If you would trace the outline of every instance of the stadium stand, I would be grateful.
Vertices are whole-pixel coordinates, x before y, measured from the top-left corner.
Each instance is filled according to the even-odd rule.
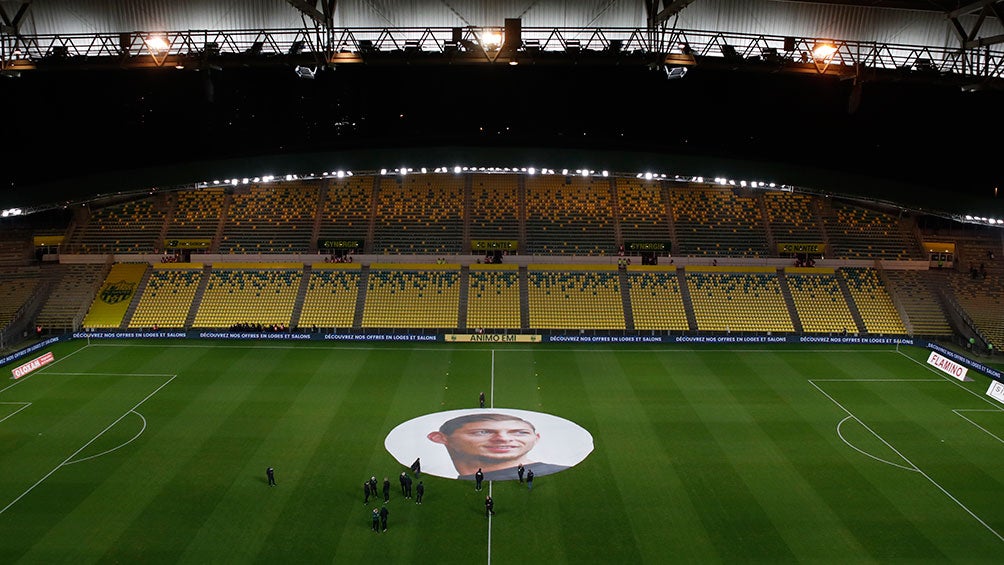
[[[526,178],[526,236],[529,253],[539,255],[557,254],[582,255],[604,255],[613,253],[616,248],[610,181],[606,179],[586,179],[574,176],[532,176]]]
[[[616,182],[617,199],[621,237],[622,241],[671,241],[671,236],[668,220],[668,213],[663,196],[663,188],[661,184],[632,179],[619,179]]]
[[[340,240],[367,240],[373,211],[372,205],[374,177],[361,175],[330,180],[320,213],[320,225],[318,235],[319,239]]]
[[[471,179],[471,202],[470,235],[471,239],[492,239],[519,240],[519,184],[518,177],[514,175],[474,174]]]
[[[458,324],[460,266],[453,264],[421,265],[399,264],[372,264],[369,269],[362,323],[362,327],[381,328],[456,328]]]
[[[105,264],[68,264],[57,266],[61,271],[48,298],[37,317],[36,322],[51,331],[79,329],[88,306],[93,300],[99,287],[110,267]]]
[[[912,270],[885,270],[884,274],[891,295],[900,305],[912,334],[917,336],[938,337],[952,336],[953,332],[946,313],[938,296],[939,281],[933,280],[932,277],[945,278],[943,273]]]
[[[203,276],[202,264],[178,263],[176,264],[158,264],[154,265],[135,311],[129,320],[128,328],[183,328],[192,306],[195,295]]]
[[[163,204],[163,194],[156,197],[150,197],[99,208],[91,209],[89,219],[74,232],[69,241],[69,248],[79,253],[146,253],[155,252],[160,246],[160,239],[166,216]]]
[[[877,271],[870,268],[843,268],[839,270],[847,284],[850,294],[861,316],[867,332],[872,334],[899,335],[905,334],[906,330],[899,313]]]
[[[535,265],[528,269],[528,294],[530,325],[531,329],[625,329],[624,311],[618,272],[612,266],[600,265],[591,270],[588,266],[579,266],[574,269],[563,265]]]
[[[385,254],[455,254],[460,252],[462,247],[464,216],[464,177],[419,174],[405,176],[381,177],[377,196],[374,232],[374,252]]]
[[[251,185],[244,191],[235,191],[227,211],[227,219],[219,249],[221,253],[243,254],[290,253],[305,253],[314,247],[311,238],[317,210],[319,191],[316,183],[299,182],[295,183],[286,183]]]
[[[951,274],[949,283],[953,294],[957,302],[964,310],[979,333],[998,350],[1004,346],[1004,312],[1004,278],[992,276],[974,278],[968,274]]]
[[[785,271],[786,282],[805,333],[857,333],[857,325],[844,296],[834,269],[787,267]]]
[[[699,331],[752,332],[792,332],[794,328],[787,306],[782,295],[776,269],[757,267],[691,267],[687,266],[685,273]]]
[[[519,274],[516,265],[475,265],[470,267],[469,288],[467,307],[467,329],[475,329],[513,330],[521,328]]]
[[[630,301],[635,330],[685,331],[690,330],[686,309],[680,288],[676,267],[631,266],[627,268],[630,293]]]
[[[302,328],[308,327],[327,328],[352,328],[357,304],[360,281],[360,265],[352,263],[316,263],[311,265],[307,288],[298,324]]]
[[[112,266],[103,284],[96,294],[84,319],[83,324],[84,329],[97,329],[118,328],[121,324],[129,306],[149,265],[145,263],[117,263]]]
[[[900,225],[900,221],[897,217],[876,211],[835,202],[827,202],[823,207],[823,220],[829,243],[828,254],[836,257],[850,259],[886,259],[895,260],[922,259],[919,244],[913,241],[913,236]]]
[[[750,197],[738,196],[729,188],[688,187],[669,190],[676,238],[676,255],[707,256],[762,257],[776,254],[769,253],[763,218],[756,200]]]
[[[167,240],[206,239],[215,240],[220,222],[224,214],[225,193],[223,187],[209,187],[203,189],[180,191],[176,193],[176,202],[167,227],[166,236]]]
[[[303,270],[301,264],[281,263],[217,263],[212,266],[207,284],[196,314],[193,327],[206,328],[228,328],[242,324],[260,324],[265,327],[281,326],[289,327],[293,309]]]
[[[789,192],[771,191],[763,194],[763,201],[769,228],[776,244],[790,243],[801,244],[824,243],[825,238],[820,226],[820,222],[813,203],[813,197],[806,195]]]
[[[22,309],[40,288],[41,280],[40,274],[37,269],[5,269],[0,272],[0,288],[4,289],[0,299],[0,328],[4,328],[23,313]]]

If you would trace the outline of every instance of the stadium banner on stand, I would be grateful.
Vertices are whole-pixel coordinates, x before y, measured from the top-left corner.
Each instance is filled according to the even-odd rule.
[[[541,335],[535,334],[510,334],[488,333],[476,333],[474,334],[447,334],[443,337],[446,342],[457,343],[541,343],[543,340]]]
[[[966,376],[968,369],[942,356],[932,350],[927,360],[928,364],[953,377],[962,382],[971,382],[973,379]]]
[[[354,239],[318,239],[317,246],[319,250],[333,250],[337,249],[344,250],[361,250],[364,245],[364,240]]]
[[[439,341],[439,336],[434,334],[393,334],[371,333],[342,333],[340,334],[323,334],[322,339],[326,341],[421,341],[426,342]]]
[[[212,240],[204,238],[189,238],[187,239],[170,239],[164,241],[164,249],[208,249],[211,245]]]
[[[987,395],[1004,404],[1004,383],[996,381],[991,381],[990,385],[986,393]]]
[[[0,358],[0,365],[4,365],[21,358],[55,343],[62,341],[67,338],[64,336],[54,336],[12,353]]]
[[[632,241],[630,242],[625,242],[624,247],[626,252],[644,252],[667,253],[671,251],[671,241]]]
[[[34,359],[13,369],[12,370],[12,379],[16,380],[54,361],[54,355],[52,352],[48,352]]]
[[[518,240],[471,240],[471,247],[472,251],[492,251],[497,250],[514,252],[518,250]]]
[[[71,335],[75,339],[152,339],[175,338],[185,338],[189,337],[188,333],[182,330],[175,331],[96,331],[76,332]]]
[[[825,251],[826,243],[781,243],[777,245],[779,254],[799,254],[803,253],[816,254],[823,254]]]
[[[942,356],[950,359],[961,365],[980,372],[998,381],[1004,382],[1004,375],[998,370],[987,366],[941,346],[936,343],[926,342],[921,342],[916,345],[918,345],[932,350],[937,352]]]

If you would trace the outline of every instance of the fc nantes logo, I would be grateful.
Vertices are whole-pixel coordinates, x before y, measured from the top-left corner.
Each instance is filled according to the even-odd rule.
[[[136,283],[121,280],[117,282],[110,283],[103,287],[100,293],[100,297],[102,301],[108,304],[117,304],[131,297],[135,291]]]

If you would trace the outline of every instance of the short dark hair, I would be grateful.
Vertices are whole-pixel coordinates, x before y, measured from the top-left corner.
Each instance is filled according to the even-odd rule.
[[[483,413],[479,414],[471,414],[457,417],[444,422],[440,427],[438,431],[446,435],[450,435],[461,427],[469,423],[487,421],[519,421],[528,425],[536,432],[535,426],[531,422],[515,416],[497,413]]]

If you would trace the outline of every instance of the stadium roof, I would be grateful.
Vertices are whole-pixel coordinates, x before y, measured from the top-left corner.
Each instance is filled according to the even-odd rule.
[[[271,0],[181,2],[69,0],[0,1],[4,23],[0,52],[6,69],[0,87],[8,150],[0,167],[0,208],[78,199],[89,194],[224,177],[308,169],[394,167],[407,158],[419,166],[453,165],[447,159],[509,166],[544,158],[565,161],[537,166],[659,170],[686,175],[748,177],[866,195],[930,209],[989,214],[1001,210],[995,191],[1004,178],[997,164],[1002,121],[1000,1],[901,0],[815,1],[747,0],[468,2],[461,1]],[[427,52],[443,47],[436,34],[457,28],[480,44],[484,28],[501,29],[506,18],[520,18],[524,39],[554,29],[565,51],[557,58],[522,59],[522,65],[459,65],[456,58],[417,59],[405,49],[385,48],[359,65],[330,64],[337,51],[356,52],[364,29],[416,43]],[[231,49],[231,35],[205,35],[228,30],[258,30],[270,38],[316,37],[318,30],[342,34],[341,50],[306,52],[317,64],[290,59],[286,43],[268,65],[250,64],[261,59],[209,57]],[[131,60],[156,60],[141,49],[154,31],[191,42],[200,37],[195,55],[152,68],[130,68],[117,50],[114,66],[93,46],[113,37],[115,50],[135,40]],[[843,47],[841,65],[798,62],[812,38],[831,38]],[[684,46],[697,51],[681,80],[668,79],[669,61]],[[607,58],[615,35],[632,52]],[[739,59],[729,59],[721,42],[738,47]],[[312,81],[292,72],[295,65],[308,69]],[[782,64],[774,65],[769,56],[783,49]],[[566,49],[573,42],[592,54],[596,57]],[[861,46],[881,44],[869,58]],[[793,51],[773,42],[795,40]],[[899,53],[884,61],[874,53]]]

